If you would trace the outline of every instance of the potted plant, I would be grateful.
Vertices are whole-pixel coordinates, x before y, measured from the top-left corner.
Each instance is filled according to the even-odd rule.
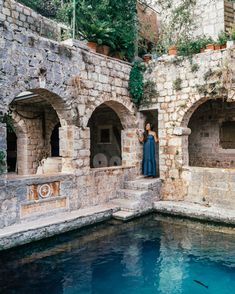
[[[222,31],[221,31],[218,36],[217,43],[219,46],[220,44],[220,49],[222,49],[226,48],[226,43],[228,39],[228,36],[226,32]]]
[[[206,49],[209,50],[215,50],[215,45],[212,43],[210,43],[206,45]]]
[[[148,54],[144,54],[143,57],[144,62],[149,62],[152,58],[152,54],[146,53]]]
[[[87,40],[87,45],[92,51],[96,52],[98,45],[103,45],[105,40],[109,40],[112,36],[114,30],[111,23],[100,18],[96,11],[91,5],[87,5],[85,1],[81,1],[77,7],[76,14],[76,28],[77,28],[76,32],[79,37],[84,40]]]
[[[177,53],[177,49],[176,45],[171,45],[168,49],[168,55],[176,55]]]
[[[230,48],[234,46],[235,44],[235,26],[233,26],[230,30],[228,34],[228,39],[226,44],[227,48]]]
[[[221,48],[220,44],[219,43],[215,43],[214,46],[214,50],[220,50]]]

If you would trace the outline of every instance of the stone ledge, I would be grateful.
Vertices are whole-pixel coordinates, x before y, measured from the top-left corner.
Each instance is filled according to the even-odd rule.
[[[52,217],[45,218],[39,222],[39,220],[26,223],[24,221],[20,224],[15,225],[6,227],[0,230],[0,250],[8,249],[12,247],[18,246],[49,237],[69,231],[74,230],[79,228],[97,223],[111,218],[113,213],[117,211],[118,208],[116,206],[107,204],[108,205],[101,205],[86,209],[82,209],[75,211],[58,214]]]
[[[173,215],[185,217],[189,218],[220,223],[231,225],[235,225],[235,210],[224,209],[220,207],[213,206],[209,207],[198,204],[188,202],[180,201],[179,202],[173,201],[158,201],[154,203],[154,211],[156,212]]]

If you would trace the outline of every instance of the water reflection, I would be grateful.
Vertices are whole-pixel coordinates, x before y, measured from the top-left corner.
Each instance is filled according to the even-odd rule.
[[[193,280],[197,280],[209,285],[208,293],[232,293],[235,286],[235,229],[215,226],[173,218],[153,215],[128,223],[110,221],[104,224],[59,236],[16,249],[7,251],[0,254],[0,293],[42,293],[46,290],[52,293],[79,294],[114,293],[142,294],[149,293],[169,293],[173,294],[184,293],[204,293],[205,289]]]

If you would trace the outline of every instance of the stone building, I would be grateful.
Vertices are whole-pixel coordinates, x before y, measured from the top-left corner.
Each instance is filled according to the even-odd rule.
[[[0,67],[1,77],[1,113],[7,113],[10,109],[15,134],[6,131],[6,127],[1,124],[1,149],[5,150],[8,143],[7,154],[9,171],[15,171],[2,178],[0,187],[1,191],[1,227],[10,225],[26,219],[32,219],[40,215],[46,215],[60,211],[69,211],[81,208],[104,203],[116,197],[116,190],[123,186],[124,180],[133,179],[138,172],[138,164],[141,150],[134,131],[138,125],[136,109],[130,100],[128,90],[128,79],[131,66],[127,63],[90,52],[86,46],[78,42],[62,42],[51,40],[39,35],[36,27],[39,20],[42,26],[51,24],[44,23],[44,19],[28,8],[14,1],[1,2],[1,25],[0,44],[1,63]],[[106,168],[96,169],[89,168],[97,154],[103,154],[107,159]],[[95,120],[101,109],[112,115],[112,119],[108,121],[100,121],[100,125],[96,124]],[[106,140],[118,141],[115,145],[110,154],[106,154],[105,143],[113,143]],[[100,144],[89,142],[99,134]],[[52,22],[51,30],[56,25]]]
[[[168,201],[193,203],[230,209],[235,203],[234,170],[235,161],[234,114],[235,91],[234,84],[235,70],[234,66],[235,48],[207,52],[196,55],[191,59],[167,56],[148,63],[145,80],[155,83],[157,94],[138,110],[131,101],[128,90],[128,79],[132,64],[92,52],[83,43],[74,40],[60,41],[61,30],[56,24],[41,17],[31,10],[12,0],[0,1],[0,110],[3,115],[10,111],[13,123],[13,130],[0,123],[0,152],[7,152],[8,173],[2,174],[0,178],[0,228],[23,224],[25,233],[19,233],[14,244],[20,244],[64,231],[111,216],[115,210],[123,208],[127,214],[122,214],[123,219],[131,211],[139,214],[153,209],[153,201],[156,209]],[[139,181],[142,148],[136,135],[136,128],[142,128],[146,119],[152,121],[159,137],[159,165],[160,179]],[[40,229],[34,226],[33,237],[26,231],[27,225],[35,220],[41,225]],[[56,40],[51,39],[37,27],[40,22],[40,28],[49,26]],[[10,241],[6,238],[3,242],[0,237],[0,248],[10,248]],[[97,212],[96,207],[102,204],[109,204],[111,208]],[[92,207],[97,216],[92,217],[85,209]],[[50,216],[54,216],[53,222],[48,226],[45,219]],[[78,221],[82,210],[87,221]],[[57,216],[61,223],[56,229],[54,223]],[[68,213],[66,217],[58,217],[62,213]],[[4,167],[4,160],[0,159],[1,167]],[[72,217],[74,222],[69,226]]]
[[[234,22],[234,7],[235,9],[234,3],[228,0],[196,0],[193,13],[194,17],[195,23],[192,33],[195,36],[199,36],[204,35],[214,38],[212,39],[217,39],[218,34],[222,31],[227,30],[233,26]],[[160,6],[156,3],[159,1],[150,0],[151,5],[159,12],[160,18],[160,22],[162,18],[163,20],[165,15],[168,15],[168,11],[162,11]],[[173,9],[181,4],[181,0],[175,0],[171,1]]]

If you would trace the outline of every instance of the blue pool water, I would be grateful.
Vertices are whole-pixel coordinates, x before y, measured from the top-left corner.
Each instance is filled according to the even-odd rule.
[[[68,294],[151,294],[153,293],[170,294],[186,293],[190,294],[197,293],[230,294],[235,293],[235,229],[225,228],[174,218],[156,216],[155,214],[127,223],[111,221],[92,227],[59,236],[29,245],[0,253],[0,293],[15,293],[32,294],[36,293],[55,294],[59,293]]]

